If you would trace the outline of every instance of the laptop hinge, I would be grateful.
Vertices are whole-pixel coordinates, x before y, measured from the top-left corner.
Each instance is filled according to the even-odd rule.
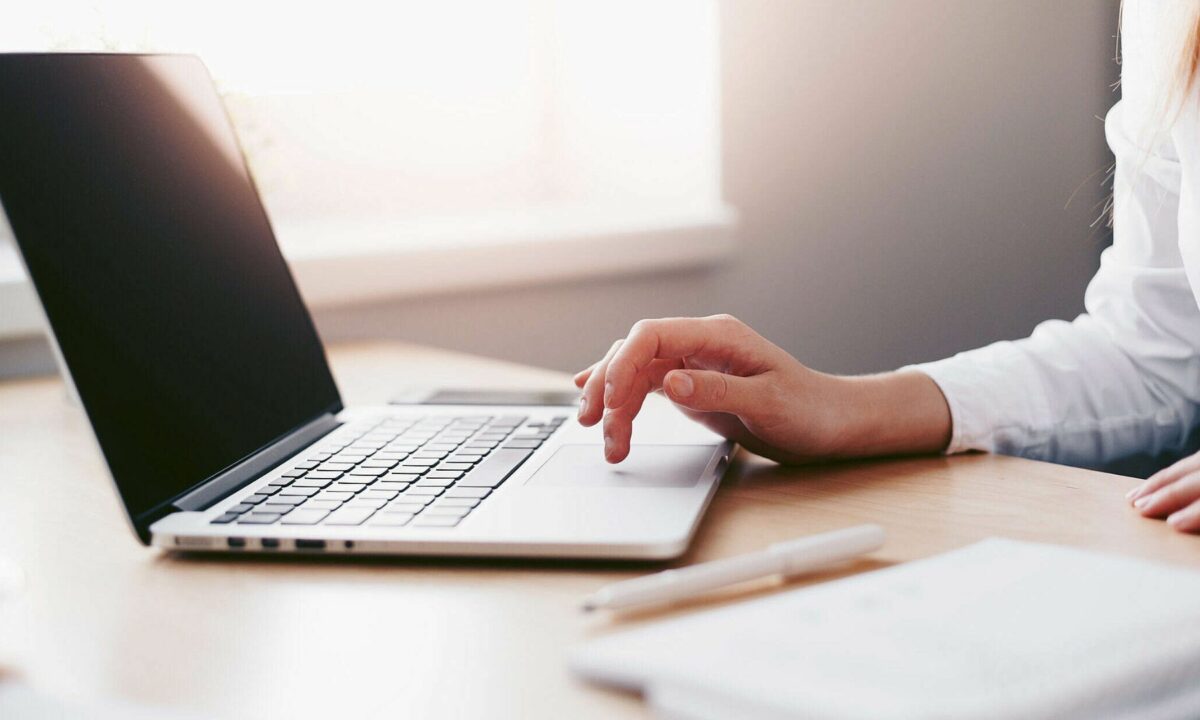
[[[173,505],[177,510],[198,511],[206,509],[265,473],[336,428],[341,424],[333,414],[326,413],[289,434],[238,464],[215,476],[199,487],[175,500]]]

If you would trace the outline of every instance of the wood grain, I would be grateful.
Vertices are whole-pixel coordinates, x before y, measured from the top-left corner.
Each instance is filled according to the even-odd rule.
[[[47,378],[0,383],[0,552],[22,565],[29,579],[22,595],[0,604],[0,671],[62,696],[120,698],[224,718],[363,717],[613,718],[646,716],[637,697],[585,687],[566,674],[564,651],[580,639],[662,617],[778,590],[771,582],[670,610],[617,617],[581,614],[580,598],[602,585],[663,566],[635,563],[186,557],[159,553],[137,544],[126,523],[81,411],[70,403],[59,380]],[[789,538],[862,522],[880,522],[890,534],[884,551],[827,577],[869,570],[955,548],[991,535],[1055,542],[1200,567],[1200,539],[1176,534],[1162,523],[1139,518],[1122,500],[1130,479],[1016,459],[981,455],[851,463],[788,470],[742,453],[719,492],[692,548],[677,564],[728,556]],[[393,344],[359,344],[333,349],[331,360],[347,403],[381,402],[401,386],[428,384],[561,387],[568,381],[560,374],[445,352]]]

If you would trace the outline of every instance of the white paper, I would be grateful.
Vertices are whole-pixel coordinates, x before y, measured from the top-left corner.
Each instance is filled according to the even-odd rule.
[[[704,718],[686,707],[738,707],[743,717],[864,718],[1135,718],[1151,720],[1200,717],[1200,573],[1136,560],[1052,546],[992,539],[937,557],[607,636],[576,649],[571,667],[592,680],[646,690],[663,716]]]

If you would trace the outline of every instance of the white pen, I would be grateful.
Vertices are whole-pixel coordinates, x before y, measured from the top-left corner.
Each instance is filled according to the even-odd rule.
[[[762,551],[662,572],[610,585],[601,589],[584,600],[583,609],[587,611],[599,609],[621,609],[642,605],[671,603],[726,586],[774,575],[793,576],[819,569],[877,550],[884,544],[885,532],[879,525],[867,524],[775,544]]]

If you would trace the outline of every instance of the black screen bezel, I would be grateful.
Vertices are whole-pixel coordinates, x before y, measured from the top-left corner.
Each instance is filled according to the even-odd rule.
[[[316,343],[315,349],[329,379],[330,403],[315,410],[291,428],[281,428],[280,434],[207,476],[196,480],[181,491],[174,491],[159,498],[147,509],[135,512],[122,491],[98,433],[94,434],[128,518],[143,544],[149,542],[148,528],[156,520],[177,509],[174,504],[180,498],[193,493],[200,488],[302,428],[325,416],[335,415],[345,407],[328,365],[328,359],[311,315],[304,304],[290,267],[283,258],[261,198],[261,194],[244,161],[243,151],[224,105],[217,97],[224,120],[233,138],[257,209],[273,241],[272,246],[286,273],[286,290],[294,294],[294,299],[303,312],[303,320]],[[63,66],[55,71],[69,73],[72,61],[95,61],[107,58],[147,58],[185,63],[196,63],[212,85],[211,75],[198,56],[183,54],[102,53],[0,53],[0,64],[7,59],[60,58]],[[48,334],[59,363],[69,376],[66,380],[73,383],[76,373],[72,367],[73,360],[60,350],[53,315],[44,301],[45,284],[40,282],[34,270],[26,264],[25,269],[47,318]],[[76,387],[76,394],[93,430],[97,427],[95,408],[89,406],[86,389]],[[23,256],[23,240],[14,227],[13,234],[19,256]],[[4,212],[3,198],[0,198],[0,212]],[[246,477],[245,483],[254,478]]]

